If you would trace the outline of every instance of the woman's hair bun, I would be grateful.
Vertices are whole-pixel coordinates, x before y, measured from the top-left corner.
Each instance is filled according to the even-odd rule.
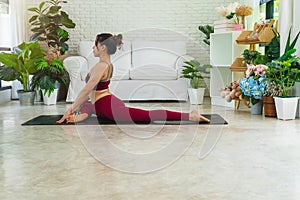
[[[122,40],[123,38],[122,34],[117,34],[119,35],[114,35],[113,37],[116,42],[117,46],[119,47],[123,44]]]

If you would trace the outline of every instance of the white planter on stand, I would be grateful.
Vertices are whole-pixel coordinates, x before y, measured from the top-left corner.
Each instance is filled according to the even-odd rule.
[[[296,113],[299,97],[274,97],[276,109],[278,119],[287,120],[295,119],[296,115]]]
[[[42,90],[43,100],[44,100],[44,104],[49,105],[55,105],[57,101],[58,89],[54,89],[54,90],[53,94],[52,92],[49,98],[48,93],[46,95],[44,94],[44,90]]]
[[[190,104],[203,104],[203,103],[205,88],[200,88],[196,89],[192,88],[188,88],[188,92],[189,96]]]

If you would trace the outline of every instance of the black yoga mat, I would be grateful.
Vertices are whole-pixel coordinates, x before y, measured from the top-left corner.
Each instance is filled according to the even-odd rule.
[[[162,124],[169,125],[185,125],[194,124],[213,125],[217,125],[228,124],[227,121],[217,114],[201,114],[205,117],[211,120],[210,123],[204,122],[182,121],[154,121],[150,122],[151,124],[164,125]],[[34,118],[22,124],[22,126],[44,125],[74,125],[74,123],[67,123],[57,124],[56,121],[57,121],[63,116],[61,115],[41,115],[39,116]],[[149,122],[134,122],[130,121],[116,122],[105,118],[91,117],[80,123],[76,123],[76,125],[96,125],[101,124],[99,125],[112,124],[149,124]]]

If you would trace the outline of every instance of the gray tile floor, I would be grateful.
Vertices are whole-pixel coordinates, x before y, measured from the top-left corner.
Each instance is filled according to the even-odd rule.
[[[160,102],[144,103],[127,103],[131,106],[148,109],[161,108],[188,111],[195,108],[199,109],[201,113],[217,113],[221,115],[228,121],[229,125],[214,126],[202,125],[169,125],[165,126],[149,125],[61,126],[21,126],[20,124],[32,118],[42,114],[62,114],[70,104],[61,103],[51,106],[47,106],[40,103],[33,106],[20,106],[18,101],[0,104],[0,199],[157,199],[192,199],[219,200],[230,199],[234,200],[289,199],[300,199],[300,120],[283,121],[272,118],[266,118],[262,116],[251,115],[249,110],[245,108],[238,110],[226,109],[222,107],[212,106],[206,101],[204,105],[192,106],[185,102],[181,103],[164,103]]]

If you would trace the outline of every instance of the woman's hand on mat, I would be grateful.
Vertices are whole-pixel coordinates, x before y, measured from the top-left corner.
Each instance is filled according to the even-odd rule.
[[[192,121],[199,121],[210,122],[210,120],[203,116],[198,113],[198,111],[194,110],[189,114],[189,120]]]
[[[69,119],[73,114],[74,116],[73,112],[72,107],[70,107],[60,120],[57,121],[58,124],[60,124],[64,122],[64,121],[68,121],[66,122],[69,123]]]
[[[67,123],[76,123],[81,122],[87,119],[89,116],[87,113],[83,113],[79,114],[75,114],[71,115],[66,119]]]

